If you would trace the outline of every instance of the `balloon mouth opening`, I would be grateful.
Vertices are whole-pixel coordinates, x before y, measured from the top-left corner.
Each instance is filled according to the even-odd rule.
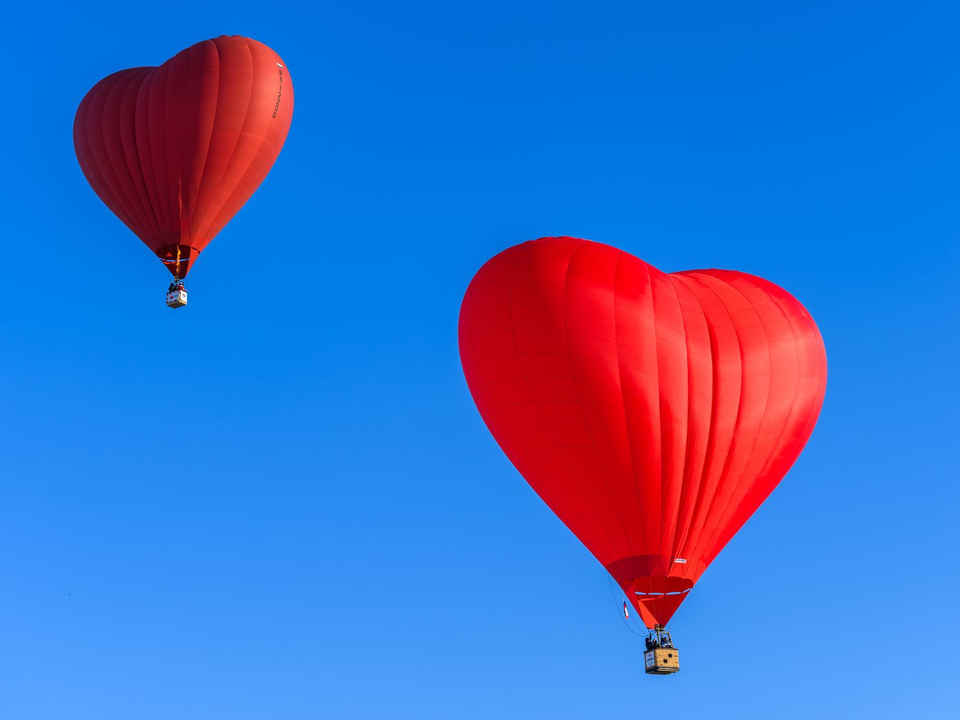
[[[164,264],[174,277],[181,280],[185,278],[189,271],[192,263],[199,254],[199,251],[189,245],[174,244],[162,247],[156,251],[156,255]]]
[[[626,557],[608,565],[607,569],[618,583],[648,629],[658,625],[665,626],[693,587],[699,563],[695,561],[677,563],[673,555],[650,555]]]
[[[625,591],[639,614],[645,626],[649,629],[657,627],[665,627],[675,612],[688,595],[691,588],[675,591],[647,592],[635,590],[631,584]]]

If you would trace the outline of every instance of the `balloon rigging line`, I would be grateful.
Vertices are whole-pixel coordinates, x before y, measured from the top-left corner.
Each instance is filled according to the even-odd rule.
[[[617,599],[616,593],[614,589],[612,577],[608,575],[608,581],[610,584],[611,594],[613,598],[621,620],[627,628],[631,632],[639,637],[647,637],[646,633],[642,634],[637,632],[631,625],[623,614],[623,612]],[[634,625],[636,622],[634,619]]]

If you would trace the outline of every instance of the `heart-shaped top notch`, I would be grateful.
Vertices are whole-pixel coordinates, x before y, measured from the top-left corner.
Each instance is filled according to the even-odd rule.
[[[736,271],[702,270],[666,274],[616,248],[578,238],[545,238],[515,246],[492,258],[474,277],[462,303],[459,328],[460,353],[466,380],[484,421],[507,456],[542,499],[612,574],[650,627],[665,624],[712,560],[773,490],[800,454],[818,418],[826,385],[826,357],[820,333],[808,311],[784,289],[757,277]]]
[[[95,85],[79,105],[74,124],[75,151],[85,176],[102,201],[161,258],[176,277],[185,277],[193,261],[257,189],[270,170],[286,139],[293,113],[293,89],[287,69],[278,55],[263,43],[239,36],[223,36],[192,45],[158,67],[133,68],[112,74]]]

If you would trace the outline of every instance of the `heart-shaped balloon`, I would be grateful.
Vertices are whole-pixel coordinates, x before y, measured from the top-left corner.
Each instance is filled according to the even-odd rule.
[[[224,36],[192,45],[158,67],[141,67],[121,71],[104,78],[91,89],[78,107],[74,127],[75,150],[85,177],[103,202],[162,260],[176,277],[185,277],[193,261],[256,190],[269,171],[283,146],[293,114],[293,88],[285,65],[274,51],[257,41],[237,36]]]
[[[665,625],[709,564],[782,479],[800,454],[817,420],[826,387],[826,358],[821,336],[810,314],[792,295],[768,281],[738,271],[700,270],[666,274],[627,253],[600,243],[567,237],[541,239],[512,247],[487,262],[470,283],[461,308],[458,338],[466,381],[484,421],[507,456],[543,500],[611,573],[650,627]]]

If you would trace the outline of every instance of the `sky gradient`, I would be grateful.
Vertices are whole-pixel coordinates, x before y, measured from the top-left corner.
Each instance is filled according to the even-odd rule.
[[[960,9],[949,3],[682,3],[575,3],[259,4],[219,2],[26,6],[3,12],[9,80],[0,200],[9,255],[0,333],[0,717],[18,720],[155,720],[365,718],[581,718],[668,711],[671,718],[960,717],[957,433],[960,274]],[[810,310],[824,336],[830,372],[821,421],[791,474],[713,564],[671,623],[683,671],[666,679],[642,675],[642,641],[624,628],[604,570],[536,497],[492,440],[472,403],[458,363],[457,314],[466,284],[488,258],[510,245],[547,234],[586,237],[629,251],[664,271],[720,266],[760,275],[786,288]],[[190,307],[173,313],[162,304],[168,271],[99,201],[82,176],[72,148],[72,118],[86,90],[111,71],[161,62],[194,42],[222,34],[247,34],[283,56],[297,93],[288,142],[263,186],[203,254],[189,276]]]

